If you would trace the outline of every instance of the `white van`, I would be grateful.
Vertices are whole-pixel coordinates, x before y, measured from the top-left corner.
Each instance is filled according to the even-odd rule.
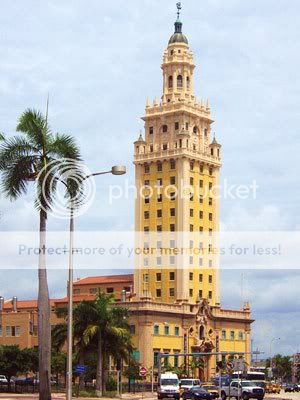
[[[162,374],[161,375],[160,382],[157,393],[158,397],[158,399],[170,399],[168,398],[176,399],[180,400],[180,389],[178,375],[171,372],[167,372]]]

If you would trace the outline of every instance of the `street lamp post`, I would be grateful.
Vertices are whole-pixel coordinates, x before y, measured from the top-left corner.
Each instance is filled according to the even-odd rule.
[[[272,370],[273,372],[272,363],[273,365],[272,349],[272,345],[274,341],[279,340],[280,340],[280,337],[276,338],[272,338],[270,342],[270,365],[271,371],[273,374]]]
[[[74,232],[74,207],[72,199],[71,201],[70,214],[69,237],[69,252],[68,275],[68,315],[67,338],[67,363],[66,396],[66,400],[72,400],[72,375],[73,338],[73,333],[72,329],[73,325],[73,254]],[[113,166],[111,170],[103,172],[99,172],[93,173],[84,177],[84,180],[94,176],[102,175],[107,174],[118,175],[122,175],[126,173],[126,166]]]

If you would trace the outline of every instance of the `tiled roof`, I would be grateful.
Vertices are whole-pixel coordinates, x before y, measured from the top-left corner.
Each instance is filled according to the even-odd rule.
[[[78,295],[74,295],[73,297],[73,301],[74,303],[86,300],[86,301],[90,301],[95,299],[96,295],[92,294],[80,294]],[[55,300],[55,304],[63,304],[68,302],[68,297],[63,297],[65,298],[57,299]]]
[[[20,300],[22,301],[17,301],[17,310],[26,309],[37,309],[37,300]],[[3,309],[5,310],[9,310],[13,308],[12,300],[7,300],[4,302]],[[54,306],[55,300],[53,299],[50,300],[50,305],[53,306]]]
[[[79,280],[74,282],[74,286],[82,285],[99,284],[103,284],[124,283],[133,283],[133,274],[129,274],[125,275],[118,275],[102,276],[88,277],[80,279]]]

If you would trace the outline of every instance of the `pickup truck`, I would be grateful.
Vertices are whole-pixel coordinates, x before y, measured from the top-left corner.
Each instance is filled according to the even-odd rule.
[[[234,380],[230,382],[229,386],[222,386],[221,391],[221,396],[222,400],[233,397],[237,399],[247,400],[252,399],[263,400],[265,393],[264,389],[258,386],[253,382],[250,381]]]

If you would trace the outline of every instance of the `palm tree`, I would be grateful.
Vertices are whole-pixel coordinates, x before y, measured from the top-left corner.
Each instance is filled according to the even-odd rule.
[[[86,344],[83,338],[83,335],[86,328],[91,322],[89,314],[89,306],[87,302],[83,302],[75,306],[73,312],[73,335],[74,357],[76,361],[81,365],[83,365],[85,361],[85,355],[89,352],[96,350],[96,346],[92,346],[92,344],[86,345]],[[67,335],[68,331],[66,322],[68,315],[68,308],[60,308],[56,310],[56,316],[59,318],[63,318],[66,320],[64,322],[55,325],[52,329],[52,345],[54,349],[58,352],[62,350],[67,340]],[[82,387],[84,381],[82,376],[80,376],[79,381],[79,387]]]
[[[40,400],[51,400],[50,375],[51,344],[50,309],[46,267],[46,231],[47,213],[51,208],[57,185],[57,181],[63,170],[66,158],[78,161],[80,157],[79,150],[71,136],[59,134],[53,135],[49,127],[47,120],[39,111],[28,109],[21,116],[18,122],[17,131],[23,134],[9,138],[1,137],[0,146],[0,171],[2,175],[2,188],[5,196],[14,201],[27,192],[29,182],[34,180],[37,190],[35,205],[39,213],[39,231],[38,292],[38,331],[39,353],[39,369],[40,389],[39,396]],[[72,197],[71,186],[67,186],[67,194]]]
[[[190,367],[192,371],[192,375],[195,379],[195,376],[198,369],[198,374],[197,378],[202,379],[204,373],[205,365],[204,359],[200,357],[193,357],[189,364],[189,368]]]
[[[90,309],[89,313],[92,321],[85,330],[83,337],[86,344],[92,343],[95,340],[97,344],[97,362],[96,385],[96,393],[97,397],[101,397],[105,388],[105,377],[103,373],[106,359],[108,354],[113,355],[115,359],[122,359],[129,360],[133,347],[131,343],[131,336],[129,332],[128,315],[128,310],[124,308],[115,305],[115,298],[111,295],[109,296],[101,292],[99,292],[94,302],[88,302]]]
[[[94,301],[81,301],[74,309],[73,332],[75,352],[80,363],[84,363],[84,357],[87,352],[96,351],[97,355],[96,391],[97,397],[101,397],[105,386],[106,379],[105,370],[109,356],[111,356],[116,360],[121,360],[130,361],[133,348],[129,329],[128,318],[128,309],[115,305],[115,301],[113,296],[99,292]],[[61,348],[67,339],[66,323],[63,323],[53,328],[52,333],[54,342]],[[58,311],[58,316],[67,316],[66,310],[63,309]]]

